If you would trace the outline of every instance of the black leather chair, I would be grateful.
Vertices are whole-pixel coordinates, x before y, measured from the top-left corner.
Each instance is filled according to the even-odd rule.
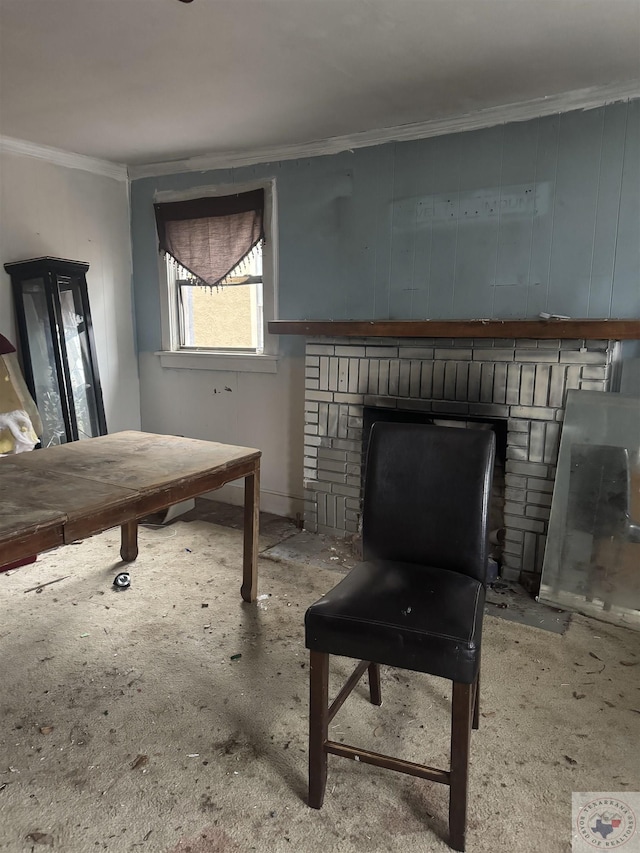
[[[451,847],[462,852],[465,846],[468,763],[471,727],[478,728],[481,636],[488,556],[488,517],[495,448],[493,431],[415,424],[377,422],[371,430],[367,461],[363,511],[363,562],[356,566],[339,584],[308,609],[305,617],[306,643],[310,659],[309,806],[321,809],[326,785],[329,753],[450,785],[449,826]],[[372,703],[381,704],[379,664],[433,674],[453,681],[450,770],[437,769],[328,740],[328,725],[367,669]],[[328,700],[329,655],[357,658],[360,662],[330,707]]]

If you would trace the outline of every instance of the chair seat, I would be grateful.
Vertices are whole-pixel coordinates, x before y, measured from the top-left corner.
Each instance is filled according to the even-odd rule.
[[[305,617],[306,647],[313,650],[427,673],[470,685],[478,673],[480,657],[480,642],[485,589],[480,581],[459,573],[435,567],[383,560],[360,563],[337,585],[308,609]]]

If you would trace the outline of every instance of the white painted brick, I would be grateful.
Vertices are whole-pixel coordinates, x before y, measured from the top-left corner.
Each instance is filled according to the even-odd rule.
[[[524,447],[508,446],[506,449],[506,458],[508,459],[520,461],[525,461],[525,462],[529,460],[529,452],[528,448]]]
[[[319,448],[318,455],[319,460],[326,459],[336,460],[346,464],[346,453],[344,450],[332,448],[323,448]]]
[[[502,361],[506,362],[513,361],[515,356],[514,349],[506,348],[479,348],[473,350],[472,356],[472,360],[477,361],[485,361],[489,362]]]
[[[582,380],[580,383],[580,390],[605,391],[605,381],[587,380]]]
[[[408,346],[399,348],[399,353],[402,358],[415,359],[427,361],[431,361],[434,357],[434,349],[430,347],[418,347]]]
[[[321,493],[331,493],[331,483],[326,482],[323,480],[309,480],[304,483],[305,487],[310,491],[316,494],[320,492]]]
[[[345,473],[346,467],[346,463],[342,461],[330,459],[323,459],[318,461],[318,470],[323,472],[334,472]]]
[[[333,396],[336,403],[347,404],[357,404],[362,405],[363,401],[363,396],[359,394],[353,394],[340,392],[336,392]]]
[[[592,365],[586,365],[582,367],[582,380],[606,380],[609,368],[608,366]]]
[[[434,359],[452,361],[450,360],[471,362],[473,352],[469,347],[459,348],[455,348],[449,349],[435,348],[433,357]]]
[[[607,355],[603,352],[570,352],[560,351],[560,362],[565,364],[569,362],[583,364],[597,364],[604,365],[607,361]]]
[[[528,505],[526,509],[525,514],[528,518],[533,518],[540,519],[548,521],[550,513],[550,507]]]
[[[386,346],[367,346],[365,354],[367,358],[377,359],[388,358],[398,358],[398,347]]]
[[[508,420],[508,432],[523,432],[528,433],[529,429],[529,420],[525,419],[521,419],[515,418],[512,415]]]
[[[322,470],[322,476],[323,480],[331,483],[344,484],[345,482],[345,474],[330,471],[326,471]]]
[[[504,510],[505,516],[508,514],[512,515],[523,516],[525,515],[525,510],[526,506],[524,502],[518,502],[511,500],[507,500],[505,503]]]
[[[309,390],[306,395],[308,400],[322,402],[333,402],[333,393],[328,391],[314,390]]]
[[[357,440],[334,439],[331,446],[335,449],[339,449],[347,451],[357,451],[361,450],[361,440]]]
[[[507,474],[511,473],[518,474],[546,479],[548,472],[548,466],[544,464],[511,461],[507,461],[506,466],[506,470]]]
[[[509,473],[505,473],[505,485],[515,488],[525,488],[527,484],[527,478],[523,476],[515,474]]]
[[[335,351],[335,345],[317,344],[307,344],[306,353],[308,355],[333,355]]]
[[[559,353],[539,348],[529,350],[525,349],[518,349],[516,356],[516,359],[522,362],[534,362],[538,363],[542,362],[555,363],[559,362]]]
[[[359,369],[360,359],[351,358],[349,361],[348,388],[346,389],[348,393],[357,393],[359,390]]]
[[[517,544],[521,544],[523,540],[524,535],[523,531],[511,529],[506,530],[505,543],[509,542]]]
[[[485,348],[489,345],[494,348],[501,349],[515,349],[516,343],[516,339],[494,338],[492,339],[480,339],[478,346],[481,348]]]
[[[545,529],[545,526],[543,522],[538,520],[514,515],[508,515],[505,511],[505,522],[510,525],[519,530],[529,531],[542,533]]]
[[[511,413],[513,417],[522,418],[526,418],[532,420],[554,420],[555,409],[547,407],[523,406],[511,406]]]
[[[535,571],[535,566],[536,551],[537,539],[536,534],[529,532],[525,532],[522,555],[522,570],[527,571]]]
[[[333,493],[339,494],[349,497],[355,498],[359,500],[360,494],[360,488],[356,486],[351,486],[340,484],[334,484],[332,488]]]
[[[512,446],[521,447],[528,447],[529,442],[529,438],[528,433],[524,432],[520,432],[510,431],[508,435],[507,443]]]
[[[542,422],[532,422],[531,425],[529,440],[529,461],[534,462],[544,462],[545,436],[546,424]]]
[[[528,477],[526,480],[526,488],[536,491],[552,493],[554,484],[552,480],[546,479],[540,479],[533,477]]]
[[[353,345],[349,346],[335,346],[335,354],[338,356],[343,356],[351,358],[359,358],[365,356],[365,346],[360,346]]]
[[[526,502],[533,505],[550,507],[552,502],[552,495],[547,493],[531,491],[526,492]]]

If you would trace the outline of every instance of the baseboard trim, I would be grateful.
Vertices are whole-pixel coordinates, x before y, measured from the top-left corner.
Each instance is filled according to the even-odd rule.
[[[302,498],[276,493],[261,489],[260,498],[260,511],[271,513],[282,517],[295,519],[298,515],[302,516],[304,511],[304,502]],[[229,483],[217,490],[203,494],[203,498],[237,506],[244,506],[244,487],[242,483]]]

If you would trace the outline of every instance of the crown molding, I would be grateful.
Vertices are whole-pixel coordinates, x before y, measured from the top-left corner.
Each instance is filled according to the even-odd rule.
[[[521,102],[498,106],[458,115],[298,144],[268,147],[240,152],[224,152],[129,167],[129,178],[134,179],[187,172],[234,168],[264,163],[334,154],[386,143],[407,141],[481,129],[512,122],[519,122],[554,114],[598,108],[610,103],[640,98],[640,79],[622,83],[576,90]]]
[[[53,164],[69,168],[78,169],[122,181],[128,181],[128,174],[126,166],[108,161],[66,151],[60,149],[6,136],[0,136],[0,150],[28,157],[44,160]]]

